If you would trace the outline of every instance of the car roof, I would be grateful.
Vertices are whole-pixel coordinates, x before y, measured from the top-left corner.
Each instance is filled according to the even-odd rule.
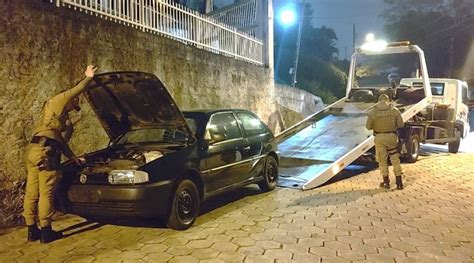
[[[198,113],[202,114],[211,115],[215,113],[233,111],[239,111],[250,112],[252,111],[241,109],[236,109],[223,108],[219,109],[203,109],[189,110],[183,111],[183,114],[187,114]]]

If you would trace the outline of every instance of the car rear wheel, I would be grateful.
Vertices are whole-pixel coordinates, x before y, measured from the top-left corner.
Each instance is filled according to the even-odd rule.
[[[171,208],[169,217],[167,225],[170,228],[178,230],[183,230],[187,229],[192,226],[195,220],[198,215],[199,211],[200,200],[198,190],[194,182],[188,179],[184,179],[178,183],[171,202]]]
[[[278,178],[278,166],[277,162],[274,157],[270,156],[266,158],[264,170],[262,171],[263,175],[263,180],[258,183],[259,188],[264,192],[273,190],[276,186]]]

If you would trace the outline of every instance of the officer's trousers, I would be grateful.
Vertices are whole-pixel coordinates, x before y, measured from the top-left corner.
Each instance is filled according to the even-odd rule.
[[[399,155],[397,148],[398,144],[398,136],[394,133],[386,133],[380,134],[375,135],[375,146],[377,158],[379,164],[380,172],[383,177],[389,176],[388,159],[389,157],[392,164],[395,176],[402,176],[402,172]]]
[[[28,174],[27,178],[26,191],[24,202],[24,208],[23,215],[27,225],[34,225],[38,220],[40,228],[51,226],[51,220],[54,213],[54,206],[53,202],[54,198],[54,190],[59,174],[59,172],[55,170],[49,171],[44,170],[40,171],[38,165],[45,157],[49,149],[38,144],[30,144],[27,149],[25,156],[25,161]]]

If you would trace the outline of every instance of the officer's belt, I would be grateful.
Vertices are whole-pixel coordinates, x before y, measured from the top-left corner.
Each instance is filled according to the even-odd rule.
[[[388,132],[374,132],[374,135],[381,134],[397,134],[397,132],[395,131],[390,131]]]
[[[61,143],[54,139],[53,139],[43,136],[33,136],[33,137],[30,142],[30,143],[34,144],[38,144],[42,146],[47,146],[58,147],[60,144]]]

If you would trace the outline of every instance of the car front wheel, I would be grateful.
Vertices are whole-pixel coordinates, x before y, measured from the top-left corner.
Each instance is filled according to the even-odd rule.
[[[262,172],[263,174],[263,180],[258,183],[259,188],[263,191],[266,192],[275,189],[277,183],[278,177],[278,166],[277,162],[274,157],[270,156],[267,156],[264,169]]]
[[[167,225],[170,228],[178,230],[183,230],[187,229],[192,226],[199,212],[200,200],[198,191],[196,186],[194,182],[188,179],[184,179],[178,183],[171,202],[171,206],[170,213]]]

